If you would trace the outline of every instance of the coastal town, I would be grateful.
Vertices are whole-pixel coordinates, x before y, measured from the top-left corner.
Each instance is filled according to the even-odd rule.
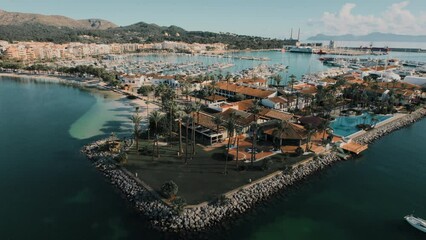
[[[79,30],[78,41],[45,41],[0,39],[0,82],[11,79],[33,83],[52,83],[69,86],[84,98],[86,91],[96,96],[85,111],[72,108],[63,115],[91,111],[100,119],[105,116],[93,109],[98,102],[106,99],[119,107],[108,110],[121,117],[119,121],[105,123],[101,132],[76,143],[82,155],[89,160],[93,170],[117,190],[128,206],[146,221],[151,229],[185,239],[198,237],[213,229],[227,228],[240,217],[277,196],[293,189],[295,185],[336,164],[355,161],[375,147],[374,143],[386,135],[414,124],[426,117],[426,60],[422,60],[422,52],[400,47],[396,55],[391,48],[370,46],[352,47],[338,46],[332,39],[328,43],[302,42],[299,35],[293,39],[293,28],[289,39],[254,38],[260,49],[244,48],[251,37],[224,33],[220,34],[176,31],[174,26],[162,28],[154,25],[162,30],[142,37],[134,29],[123,31],[130,40],[121,36],[123,27],[111,30]],[[67,35],[73,36],[75,29],[66,27]],[[66,138],[73,137],[68,122]],[[67,102],[73,107],[83,102]],[[235,44],[227,42],[234,38],[239,39]],[[46,225],[54,221],[49,218],[45,218]],[[409,57],[404,56],[406,49],[410,50]],[[183,36],[192,41],[180,41]],[[66,204],[80,201],[74,199]],[[270,46],[264,49],[259,46]]]

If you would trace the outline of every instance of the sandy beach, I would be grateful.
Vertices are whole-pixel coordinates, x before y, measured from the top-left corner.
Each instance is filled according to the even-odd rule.
[[[149,113],[160,108],[146,97],[139,97],[136,99],[128,99],[126,94],[132,93],[121,90],[114,90],[101,83],[98,87],[93,86],[94,83],[100,83],[100,79],[81,79],[72,77],[64,76],[40,75],[29,74],[13,73],[0,73],[0,79],[3,77],[16,78],[36,81],[48,83],[52,83],[70,85],[92,92],[96,94],[100,94],[106,96],[119,100],[126,100],[131,101],[132,104],[140,107],[140,112],[143,117],[147,117]]]

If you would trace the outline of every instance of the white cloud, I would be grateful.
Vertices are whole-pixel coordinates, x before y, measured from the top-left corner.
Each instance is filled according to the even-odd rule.
[[[351,34],[358,35],[367,34],[373,32],[393,33],[398,34],[421,35],[426,34],[426,15],[424,11],[420,15],[416,16],[406,8],[409,4],[408,0],[403,2],[395,3],[389,6],[382,12],[375,15],[370,15],[354,14],[352,10],[356,8],[356,4],[350,3],[345,3],[338,13],[324,12],[320,20],[316,21],[311,20],[307,23],[321,28],[322,33],[331,34]]]

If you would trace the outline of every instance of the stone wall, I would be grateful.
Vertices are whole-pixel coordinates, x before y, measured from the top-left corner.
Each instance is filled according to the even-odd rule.
[[[245,212],[261,201],[270,197],[274,194],[313,173],[340,159],[334,153],[318,158],[298,167],[287,173],[280,172],[273,176],[240,189],[227,195],[227,200],[222,203],[211,203],[191,208],[185,208],[179,213],[137,182],[128,172],[124,171],[113,162],[113,155],[104,151],[100,151],[101,146],[105,144],[105,140],[101,140],[84,147],[82,151],[92,160],[94,164],[123,194],[128,201],[149,220],[153,227],[162,231],[173,232],[180,232],[185,231],[192,232],[201,231],[214,226],[228,219]]]

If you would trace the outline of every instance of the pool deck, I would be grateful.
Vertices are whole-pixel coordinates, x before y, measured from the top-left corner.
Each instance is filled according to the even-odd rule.
[[[391,117],[385,120],[378,123],[377,123],[375,127],[379,127],[394,121],[397,120],[402,117],[406,116],[406,114],[398,113],[396,113]],[[353,139],[362,135],[366,133],[368,131],[362,130],[361,130],[357,132],[352,134],[345,137],[343,138],[348,139]]]

